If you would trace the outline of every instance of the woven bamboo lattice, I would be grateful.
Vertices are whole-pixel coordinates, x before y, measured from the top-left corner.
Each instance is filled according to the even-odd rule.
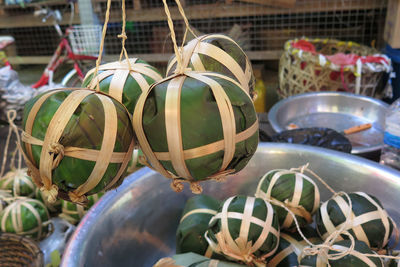
[[[32,239],[14,234],[8,233],[0,233],[0,266],[21,266],[43,267],[43,254],[38,245]]]
[[[385,55],[379,54],[375,49],[352,42],[346,42],[330,39],[304,39],[289,40],[285,45],[285,51],[281,57],[279,67],[279,78],[280,88],[278,91],[280,98],[285,98],[296,94],[319,91],[345,91],[374,97],[380,90],[381,81],[385,73],[390,72],[391,68],[390,61]]]

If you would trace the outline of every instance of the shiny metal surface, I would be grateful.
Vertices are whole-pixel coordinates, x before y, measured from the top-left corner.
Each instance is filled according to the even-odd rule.
[[[340,92],[316,92],[296,95],[280,101],[273,106],[269,112],[268,117],[272,127],[278,133],[286,129],[289,124],[293,123],[297,125],[301,128],[314,127],[324,127],[333,129],[340,132],[347,128],[366,123],[372,123],[372,128],[365,131],[345,136],[351,141],[353,147],[352,154],[363,154],[368,152],[380,150],[383,143],[383,137],[385,112],[388,105],[379,100],[364,96]]]
[[[159,174],[146,167],[129,176],[117,190],[109,192],[90,210],[78,226],[65,251],[61,266],[66,267],[95,266],[133,266],[144,267],[151,266],[160,258],[174,253],[175,245],[175,233],[181,213],[187,199],[193,195],[186,186],[182,193],[174,193],[170,187],[170,181],[164,178]],[[244,170],[230,178],[225,183],[209,182],[203,183],[205,193],[221,199],[237,194],[253,195],[260,176],[271,169],[297,167],[309,162],[312,169],[329,183],[335,190],[358,191],[363,191],[378,197],[396,222],[400,222],[400,173],[394,170],[371,161],[352,155],[316,147],[281,143],[261,143],[255,155]],[[318,182],[322,200],[326,200],[332,195]]]
[[[41,249],[44,255],[44,262],[45,266],[51,263],[51,253],[56,250],[58,250],[61,256],[69,239],[75,231],[76,227],[65,220],[57,217],[51,219],[54,228],[52,233],[47,237],[39,243]]]

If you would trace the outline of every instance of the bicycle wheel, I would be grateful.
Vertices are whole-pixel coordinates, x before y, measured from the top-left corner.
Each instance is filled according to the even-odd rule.
[[[71,70],[66,74],[61,82],[62,85],[66,87],[80,87],[82,80],[77,73],[77,72],[74,68]]]

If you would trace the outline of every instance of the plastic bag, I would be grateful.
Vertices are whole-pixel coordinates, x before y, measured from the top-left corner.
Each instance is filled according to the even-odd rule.
[[[0,96],[1,118],[5,119],[4,118],[7,111],[13,109],[20,113],[23,109],[26,102],[32,97],[34,93],[34,89],[29,86],[25,86],[20,82],[18,77],[18,73],[10,68],[8,65],[0,69]]]
[[[272,142],[280,142],[287,143],[302,144],[316,146],[335,150],[350,153],[352,149],[350,141],[343,135],[336,131],[332,129],[326,128],[302,128],[300,129],[290,130],[284,131],[272,137]]]
[[[0,118],[4,120],[6,112],[12,109],[17,111],[17,118],[18,120],[22,118],[22,114],[25,104],[33,97],[39,94],[52,89],[64,87],[60,84],[56,84],[46,85],[39,88],[35,89],[30,86],[25,85],[20,82],[17,71],[12,70],[9,66],[5,66],[7,67],[0,68]]]

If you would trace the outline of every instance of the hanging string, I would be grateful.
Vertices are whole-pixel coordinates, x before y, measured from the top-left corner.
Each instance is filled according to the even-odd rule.
[[[14,133],[17,139],[17,143],[19,144],[20,142],[20,138],[18,128],[15,124],[14,122],[15,118],[16,120],[17,114],[16,110],[11,110],[7,111],[7,119],[9,124],[9,128],[7,137],[6,141],[3,155],[2,166],[0,172],[0,178],[3,177],[7,160],[8,154],[9,144],[11,140],[12,133]],[[17,146],[14,151],[11,159],[10,168],[13,169],[15,168],[15,157],[17,153],[18,155],[18,164],[17,169],[21,169],[22,160],[22,156]]]
[[[125,47],[125,43],[127,38],[126,31],[126,15],[125,0],[122,0],[122,25],[121,34],[117,35],[119,36],[117,37],[122,39],[121,42],[122,46],[120,55],[119,60],[120,63],[122,61],[122,57],[125,56],[128,67],[131,72],[132,70],[132,68],[130,63],[129,58],[127,51]]]
[[[105,21],[103,25],[102,35],[101,44],[100,42],[99,56],[97,60],[96,61],[96,68],[94,73],[93,76],[94,77],[97,79],[97,83],[96,90],[98,93],[100,90],[99,79],[97,76],[99,69],[100,63],[101,63],[104,46],[104,43],[107,30],[107,26],[109,21],[111,4],[111,0],[107,0],[107,8],[105,17]]]
[[[183,73],[182,66],[182,57],[177,45],[176,36],[175,34],[173,22],[171,16],[168,5],[166,1],[167,0],[162,0],[164,5],[164,9],[167,16],[167,21],[170,31],[171,35],[171,39],[173,43],[174,50],[176,58],[177,58],[177,70],[179,70],[179,73]]]
[[[188,20],[186,16],[183,8],[180,2],[180,0],[175,0],[176,3],[178,7],[178,9],[184,21],[186,28],[185,26],[185,31],[181,47],[183,48],[184,44],[185,44],[188,31],[190,31],[195,38],[197,38],[197,36],[191,28],[189,24]]]

